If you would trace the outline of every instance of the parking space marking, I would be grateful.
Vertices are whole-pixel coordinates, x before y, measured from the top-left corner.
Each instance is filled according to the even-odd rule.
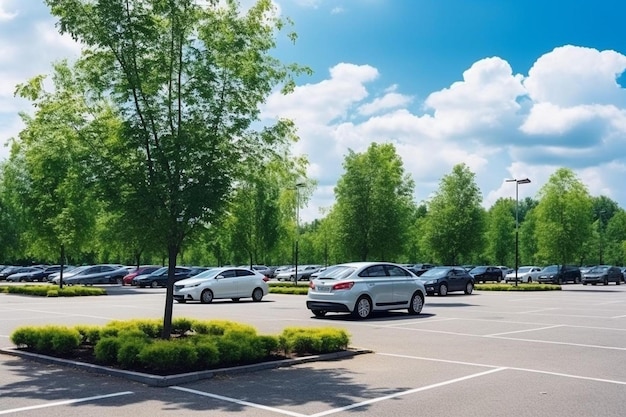
[[[511,370],[534,373],[538,373],[548,375],[564,377],[583,380],[621,385],[626,385],[626,381],[613,380],[575,375],[541,370],[529,368],[508,367],[504,367],[497,365],[493,365],[467,362],[434,358],[421,357],[417,356],[377,352],[376,355],[428,361],[433,362],[439,362],[453,364],[493,368]]]
[[[545,308],[541,309],[527,311],[519,312],[515,313],[517,314],[527,314],[538,313],[552,310],[556,310],[559,308]]]
[[[7,410],[1,410],[0,415],[4,414],[8,414],[18,412],[27,411],[58,406],[78,403],[91,401],[95,401],[103,399],[125,395],[133,394],[132,391],[121,392],[96,396],[77,399],[71,400],[62,401],[51,403],[25,407]]]
[[[333,409],[311,415],[308,417],[320,417],[345,411],[372,404],[382,401],[416,393],[444,386],[483,376],[504,370],[507,368],[501,367],[490,370],[442,382],[426,386],[408,390],[368,400],[346,406]]]
[[[171,389],[173,389],[190,393],[215,399],[224,401],[255,408],[273,412],[287,415],[295,417],[308,417],[304,414],[298,413],[267,406],[260,404],[250,402],[220,395],[210,393],[188,388],[177,386],[172,386]]]
[[[566,342],[550,341],[534,339],[527,339],[507,337],[495,336],[481,336],[483,337],[487,337],[495,339],[509,340],[516,341],[532,342],[537,343],[550,344],[570,346],[579,347],[600,349],[611,350],[626,351],[626,348],[622,347],[609,346],[595,345]]]
[[[555,328],[564,327],[563,325],[552,325],[554,326],[549,326],[537,328],[535,328],[520,330],[505,332],[498,333],[486,335],[482,336],[484,337],[493,337],[511,334],[527,332],[528,332],[551,329]]]

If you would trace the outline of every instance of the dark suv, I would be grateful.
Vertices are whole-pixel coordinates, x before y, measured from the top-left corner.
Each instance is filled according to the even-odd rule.
[[[542,269],[538,275],[537,281],[541,283],[547,283],[560,284],[567,282],[580,283],[582,275],[579,267],[571,265],[550,265]]]

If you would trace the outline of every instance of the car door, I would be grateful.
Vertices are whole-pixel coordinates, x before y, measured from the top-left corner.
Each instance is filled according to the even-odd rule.
[[[394,304],[393,287],[393,282],[387,275],[384,265],[380,264],[368,266],[358,276],[363,279],[367,291],[370,295],[375,308],[387,308]]]
[[[212,287],[214,298],[239,298],[237,288],[237,274],[235,269],[228,269],[223,271],[216,276]]]
[[[456,291],[463,290],[465,286],[465,282],[463,278],[463,272],[457,269],[453,268],[448,271],[447,275],[448,285],[449,291]]]
[[[240,298],[251,297],[253,290],[257,287],[258,276],[253,272],[249,270],[245,269],[237,269],[236,272],[236,276],[234,280],[236,283],[236,293],[235,298]]]
[[[393,303],[396,305],[404,305],[409,303],[415,287],[415,279],[406,269],[393,265],[387,265],[386,267],[389,281],[391,281],[393,289]]]

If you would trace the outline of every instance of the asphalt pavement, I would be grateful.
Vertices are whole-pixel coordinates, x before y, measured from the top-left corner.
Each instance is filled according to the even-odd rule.
[[[344,328],[351,334],[352,346],[374,351],[345,359],[307,363],[290,367],[235,374],[224,374],[214,378],[166,387],[152,387],[117,377],[96,374],[56,365],[48,365],[0,354],[0,415],[33,416],[196,416],[209,414],[213,416],[352,416],[357,415],[383,417],[422,416],[437,417],[464,416],[491,416],[568,417],[625,416],[626,385],[626,286],[584,286],[571,284],[552,292],[496,292],[476,291],[473,295],[451,294],[446,297],[428,296],[421,316],[409,316],[406,311],[374,315],[370,320],[358,321],[341,314],[330,314],[324,318],[314,318],[305,306],[305,296],[269,294],[261,303],[221,301],[208,305],[191,303],[174,305],[174,317],[233,320],[253,325],[263,334],[275,334],[290,326],[330,326]],[[163,318],[165,290],[107,286],[108,297],[44,298],[0,294],[0,347],[11,347],[10,333],[19,326],[54,324],[104,324],[114,319]]]

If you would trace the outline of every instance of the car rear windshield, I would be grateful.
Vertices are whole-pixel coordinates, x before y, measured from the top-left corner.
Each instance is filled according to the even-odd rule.
[[[318,279],[331,279],[336,280],[343,279],[351,275],[355,271],[355,267],[343,266],[339,265],[330,267],[323,271],[318,274]]]

